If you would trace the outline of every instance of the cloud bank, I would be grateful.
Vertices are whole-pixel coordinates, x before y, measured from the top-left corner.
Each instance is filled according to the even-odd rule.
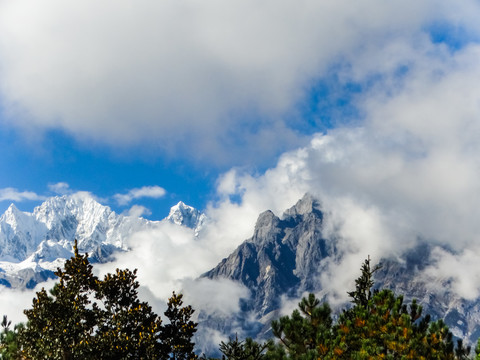
[[[468,29],[468,35],[478,35],[478,4],[474,1],[385,1],[378,0],[322,2],[311,0],[225,1],[148,1],[138,4],[128,0],[96,2],[92,0],[69,4],[56,0],[39,3],[33,0],[5,0],[0,3],[0,93],[5,115],[15,126],[61,129],[82,139],[92,139],[115,146],[148,143],[171,155],[191,158],[210,163],[256,162],[298,145],[305,137],[298,127],[311,132],[313,125],[296,114],[317,81],[343,68],[351,69],[351,73],[339,73],[337,79],[341,83],[378,76],[387,77],[398,71],[398,65],[408,66],[429,41],[429,27],[433,24],[446,24],[455,28]]]
[[[17,189],[10,187],[0,189],[0,201],[11,201],[20,202],[24,201],[29,200],[37,201],[46,199],[46,197],[39,195],[34,192],[30,191],[20,191]]]
[[[385,256],[398,256],[418,243],[419,239],[453,249],[459,255],[437,256],[437,265],[429,270],[443,277],[449,272],[454,280],[462,273],[468,272],[472,275],[452,288],[467,299],[480,294],[480,283],[476,271],[468,271],[475,256],[479,256],[480,226],[477,209],[480,202],[480,150],[478,140],[480,132],[480,89],[476,80],[480,74],[480,67],[477,60],[480,54],[480,46],[473,44],[455,52],[433,44],[422,53],[417,53],[415,62],[395,81],[386,81],[371,87],[356,98],[356,102],[365,119],[363,123],[331,130],[326,134],[316,134],[308,146],[283,154],[276,167],[256,176],[233,170],[225,174],[219,181],[218,191],[225,199],[218,207],[219,211],[241,214],[235,218],[248,220],[250,230],[254,223],[248,216],[270,208],[279,215],[307,191],[319,196],[327,213],[327,230],[339,238],[338,248],[345,255],[341,262],[332,261],[329,272],[322,274],[321,280],[327,289],[336,284],[331,293],[344,297],[344,289],[350,288],[362,262],[369,253],[376,262]],[[451,273],[453,263],[464,265],[455,267],[463,271]],[[430,56],[437,50],[441,55]],[[231,202],[238,197],[241,201]]]

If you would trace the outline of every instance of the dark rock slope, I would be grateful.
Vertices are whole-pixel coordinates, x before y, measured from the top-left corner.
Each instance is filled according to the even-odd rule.
[[[246,310],[253,310],[257,315],[262,316],[279,307],[281,295],[288,295],[293,296],[300,290],[315,290],[315,275],[319,270],[319,265],[322,259],[331,256],[335,251],[333,242],[324,238],[322,233],[323,225],[323,216],[320,203],[308,193],[294,206],[285,212],[281,218],[277,217],[270,211],[266,211],[259,216],[255,227],[253,236],[238,247],[232,254],[204,276],[210,278],[227,278],[238,281],[247,286],[252,291],[252,298],[246,305]]]
[[[330,260],[338,261],[342,256],[335,247],[337,239],[326,236],[324,229],[324,214],[319,201],[307,194],[279,218],[270,211],[266,211],[259,216],[252,237],[244,242],[228,257],[220,262],[215,268],[202,276],[210,278],[227,278],[240,282],[250,289],[252,296],[243,305],[243,315],[235,315],[235,323],[241,325],[246,333],[255,336],[262,330],[266,330],[270,321],[275,316],[281,304],[282,297],[298,298],[305,291],[318,292],[322,291],[318,276]],[[406,303],[415,297],[424,307],[424,313],[429,313],[435,318],[443,318],[456,337],[463,338],[469,342],[475,342],[480,335],[480,299],[470,300],[463,299],[446,288],[443,292],[433,291],[428,280],[421,275],[424,269],[432,264],[432,252],[434,246],[418,241],[419,245],[396,258],[381,259],[382,267],[375,275],[376,286],[393,289],[397,294],[404,294]],[[204,318],[206,326],[213,327],[226,333],[234,331],[229,319]],[[441,285],[442,279],[436,279],[437,283]],[[252,326],[252,318],[258,322]]]

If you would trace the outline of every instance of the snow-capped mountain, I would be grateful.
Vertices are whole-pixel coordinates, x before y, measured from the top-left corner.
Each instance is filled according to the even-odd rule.
[[[74,239],[78,240],[78,247],[81,252],[88,252],[93,261],[107,262],[111,255],[119,251],[128,251],[127,240],[132,234],[152,227],[160,222],[141,218],[117,214],[107,206],[102,205],[90,195],[85,193],[78,193],[73,195],[49,198],[31,213],[20,211],[12,204],[0,218],[0,284],[15,287],[33,286],[38,282],[53,276],[53,271],[72,255]],[[198,232],[206,217],[197,210],[181,202],[170,210],[169,218],[164,220],[173,222],[178,225],[190,227]]]
[[[100,204],[91,196],[84,194],[77,194],[70,196],[54,197],[50,198],[34,209],[33,213],[21,212],[12,204],[0,218],[0,261],[21,262],[32,256],[37,260],[52,261],[72,251],[72,240],[77,239],[80,251],[99,255],[100,248],[108,248],[122,250],[126,250],[125,239],[132,233],[148,227],[152,222],[141,218],[118,215],[108,207]],[[97,260],[102,260],[97,256]]]
[[[255,336],[269,329],[270,320],[278,315],[282,299],[297,299],[305,291],[324,293],[318,277],[331,263],[340,261],[342,256],[337,247],[339,239],[330,232],[325,232],[325,211],[318,200],[308,194],[279,217],[269,210],[259,215],[252,237],[246,240],[229,256],[203,276],[212,279],[227,278],[243,284],[251,290],[251,297],[241,302],[242,313],[220,318],[204,314],[198,317],[202,327],[210,327],[231,335],[237,330],[234,326],[243,326],[243,333]],[[107,261],[112,254],[119,251],[128,251],[127,240],[135,232],[149,229],[159,223],[141,218],[121,215],[102,205],[88,194],[77,194],[72,196],[52,197],[29,213],[20,211],[12,204],[0,218],[0,285],[18,288],[33,287],[38,283],[54,276],[53,271],[72,255],[73,240],[77,238],[80,251],[89,253],[94,261]],[[421,273],[432,261],[433,245],[419,243],[418,247],[398,258],[382,260],[383,268],[375,274],[377,285],[391,288],[398,294],[404,294],[406,299],[417,298],[424,307],[425,311],[437,318],[443,318],[457,337],[472,341],[480,336],[480,299],[468,300],[448,291],[441,293],[432,292]],[[205,215],[193,208],[181,202],[173,207],[164,221],[191,228],[197,235],[207,221]]]
[[[166,219],[171,222],[175,224],[188,227],[195,230],[195,233],[197,236],[205,224],[207,219],[205,215],[201,212],[193,207],[187,205],[180,201],[178,204],[172,207],[169,214]]]

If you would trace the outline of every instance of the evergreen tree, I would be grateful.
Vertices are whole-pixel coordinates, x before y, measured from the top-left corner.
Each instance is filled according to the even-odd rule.
[[[56,274],[60,280],[49,294],[43,288],[33,301],[32,309],[25,310],[28,320],[25,328],[20,331],[18,342],[24,357],[34,359],[68,360],[73,359],[167,359],[171,353],[173,359],[185,360],[194,358],[192,337],[196,329],[196,323],[190,320],[193,310],[190,306],[182,307],[182,296],[174,293],[168,304],[168,309],[165,313],[170,322],[164,326],[149,304],[138,299],[139,284],[136,278],[136,271],[116,269],[115,274],[107,274],[102,281],[94,276],[87,255],[80,255],[75,241],[74,256],[65,263],[64,270],[58,269]]]
[[[228,342],[221,342],[220,346],[220,350],[223,355],[223,358],[227,360],[262,360],[266,358],[264,353],[267,347],[267,343],[262,345],[256,342],[252,338],[248,338],[244,341],[239,341],[237,336],[235,336],[235,339],[230,338]]]
[[[374,284],[373,274],[382,267],[378,265],[371,269],[370,264],[370,257],[368,257],[362,265],[361,270],[361,276],[355,280],[356,287],[355,291],[349,292],[348,291],[348,295],[352,298],[351,302],[358,306],[368,307],[370,301],[372,297],[372,288]]]
[[[323,304],[311,294],[300,302],[298,310],[294,310],[291,316],[285,316],[272,323],[273,334],[278,339],[276,344],[270,346],[266,356],[270,360],[357,359],[466,359],[470,351],[469,347],[465,348],[461,342],[454,348],[451,332],[442,320],[431,322],[429,316],[422,317],[422,308],[413,300],[410,306],[405,305],[402,296],[397,296],[390,290],[373,291],[373,274],[380,267],[370,268],[370,259],[366,259],[362,267],[362,274],[356,281],[356,290],[348,293],[352,299],[353,306],[343,312],[334,326],[328,304]]]
[[[278,338],[280,342],[280,346],[270,346],[269,357],[281,359],[285,358],[287,353],[289,359],[302,359],[305,355],[309,355],[313,356],[326,354],[332,337],[332,326],[331,309],[327,303],[320,304],[320,302],[312,293],[307,298],[303,298],[299,305],[299,310],[294,310],[291,316],[286,316],[282,317],[278,320],[272,322],[272,329],[274,336]]]
[[[15,325],[13,330],[10,329],[11,321],[9,321],[6,315],[4,315],[1,323],[2,331],[0,334],[0,358],[6,360],[12,360],[21,359],[21,356],[18,341],[18,336],[19,332],[23,328],[23,324],[19,324]]]
[[[136,280],[136,271],[116,269],[116,273],[105,275],[104,280],[98,283],[99,289],[95,296],[103,302],[104,310],[97,309],[97,323],[98,328],[95,335],[97,354],[98,358],[105,359],[154,359],[160,355],[160,344],[161,320],[152,310],[148,303],[139,301],[137,290],[140,284]]]
[[[182,294],[175,294],[175,291],[167,303],[168,307],[164,314],[169,321],[169,323],[165,324],[162,331],[161,338],[166,353],[169,354],[171,359],[176,360],[186,360],[197,359],[197,355],[194,354],[194,343],[192,342],[192,338],[197,329],[196,330],[197,324],[191,320],[194,311],[191,306],[183,306]]]
[[[96,349],[92,346],[95,327],[97,323],[97,316],[98,306],[90,303],[98,287],[98,279],[92,274],[92,266],[88,260],[88,255],[80,255],[75,242],[73,257],[65,262],[64,270],[59,268],[54,274],[58,276],[59,281],[52,290],[51,297],[43,287],[33,302],[32,309],[26,310],[24,312],[28,320],[26,327],[20,334],[20,341],[26,358],[43,359],[75,359],[94,358]]]

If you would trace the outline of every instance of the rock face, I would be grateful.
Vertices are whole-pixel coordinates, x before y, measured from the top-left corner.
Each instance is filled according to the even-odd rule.
[[[414,298],[422,305],[424,314],[428,313],[435,319],[443,319],[455,337],[463,339],[468,343],[475,345],[480,336],[480,299],[465,299],[450,290],[449,279],[433,279],[424,276],[423,271],[434,263],[432,254],[440,248],[422,242],[418,246],[403,255],[401,261],[397,259],[382,259],[382,267],[375,276],[378,287],[385,287],[391,289],[397,294],[403,294],[408,303]],[[442,248],[442,252],[449,250]]]
[[[324,229],[324,215],[320,203],[308,194],[279,218],[270,211],[266,211],[258,217],[253,236],[240,245],[232,254],[203,276],[213,279],[226,278],[237,281],[249,288],[252,296],[243,303],[243,313],[230,320],[208,318],[204,319],[206,325],[234,335],[235,330],[229,323],[241,324],[243,332],[251,336],[261,336],[261,331],[267,331],[271,319],[275,317],[282,298],[298,298],[304,291],[320,293],[322,289],[318,276],[325,268],[330,260],[338,261],[342,256],[336,248],[337,239],[326,237]],[[480,299],[466,300],[440,286],[442,292],[434,291],[422,273],[435,260],[431,257],[435,247],[420,241],[417,247],[396,258],[381,259],[382,268],[375,275],[376,287],[389,288],[399,295],[403,294],[407,304],[415,297],[423,306],[425,312],[437,319],[442,317],[456,336],[474,344],[480,335]],[[256,319],[256,324],[246,319]]]
[[[285,212],[281,218],[277,217],[270,211],[262,212],[257,221],[253,236],[238,247],[232,254],[204,276],[210,278],[227,278],[238,281],[247,286],[252,291],[252,298],[246,305],[246,309],[252,310],[261,317],[278,308],[280,304],[281,295],[294,295],[300,290],[313,291],[315,287],[315,277],[311,274],[317,274],[321,260],[335,253],[334,243],[323,237],[323,216],[320,203],[308,194],[294,206]]]

